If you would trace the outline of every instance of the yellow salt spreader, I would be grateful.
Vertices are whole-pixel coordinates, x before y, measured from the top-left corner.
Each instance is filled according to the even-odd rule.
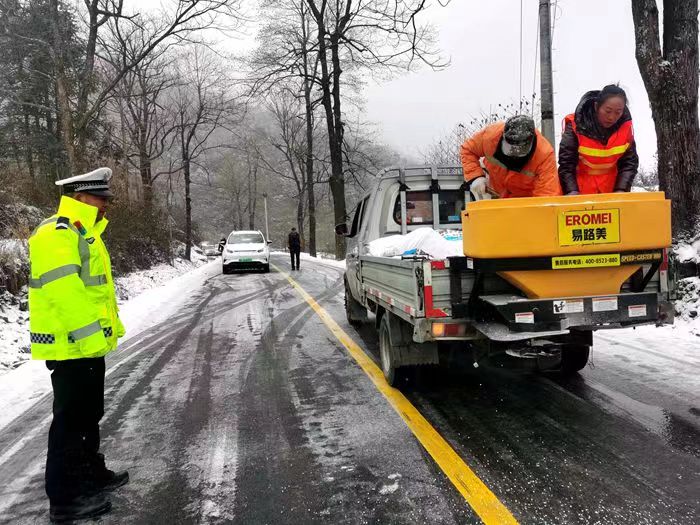
[[[592,330],[656,323],[673,323],[673,309],[670,303],[670,284],[667,251],[671,244],[671,204],[661,191],[572,196],[485,200],[468,203],[462,214],[464,257],[451,259],[450,268],[454,276],[463,271],[474,271],[475,278],[468,302],[453,309],[453,317],[467,316],[474,319],[476,328],[489,339],[511,341],[524,335],[541,337],[546,332],[553,336],[580,337],[579,346],[590,346]],[[485,283],[497,276],[510,284],[511,292],[490,294]],[[453,277],[452,282],[457,288],[461,280]],[[463,291],[453,289],[453,298]]]

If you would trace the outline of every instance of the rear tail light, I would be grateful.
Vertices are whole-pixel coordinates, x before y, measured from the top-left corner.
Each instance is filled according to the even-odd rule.
[[[460,337],[466,334],[466,323],[448,323],[436,322],[432,324],[432,333],[433,337],[437,338],[444,337]]]

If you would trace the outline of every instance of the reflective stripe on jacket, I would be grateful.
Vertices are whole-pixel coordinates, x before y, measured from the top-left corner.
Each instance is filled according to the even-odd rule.
[[[98,209],[65,196],[61,200],[57,214],[42,222],[33,233],[29,240],[30,269],[29,290],[30,334],[32,359],[61,360],[103,356],[117,347],[117,339],[126,333],[119,318],[109,255],[101,237],[108,223],[107,218],[95,223]]]
[[[562,194],[556,166],[554,150],[550,143],[536,130],[537,136],[535,150],[523,168],[519,171],[510,170],[495,158],[504,130],[504,122],[499,122],[486,127],[469,138],[461,147],[460,154],[465,180],[469,181],[484,175],[479,160],[483,159],[489,174],[489,184],[502,198],[513,197],[553,196]]]
[[[578,132],[574,114],[565,116],[564,123],[565,130],[569,125],[576,137],[578,144],[578,163],[576,169],[576,180],[579,192],[583,194],[610,193],[616,190],[625,190],[629,192],[629,188],[618,187],[618,162],[633,146],[634,142],[633,129],[631,120],[622,123],[618,129],[613,132],[606,144]]]

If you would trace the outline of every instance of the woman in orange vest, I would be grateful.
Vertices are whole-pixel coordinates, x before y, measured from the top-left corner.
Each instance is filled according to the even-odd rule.
[[[609,85],[598,91],[589,91],[581,99],[574,114],[567,115],[564,120],[564,127],[559,149],[559,176],[564,194],[569,195],[622,192],[629,192],[638,169],[639,162],[633,133],[632,118],[627,105],[627,99],[625,91],[617,85]]]

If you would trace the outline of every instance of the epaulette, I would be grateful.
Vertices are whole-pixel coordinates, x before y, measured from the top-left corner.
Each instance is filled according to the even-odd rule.
[[[68,217],[59,217],[56,222],[56,226],[55,228],[56,230],[60,230],[69,229],[69,226],[70,222]]]

